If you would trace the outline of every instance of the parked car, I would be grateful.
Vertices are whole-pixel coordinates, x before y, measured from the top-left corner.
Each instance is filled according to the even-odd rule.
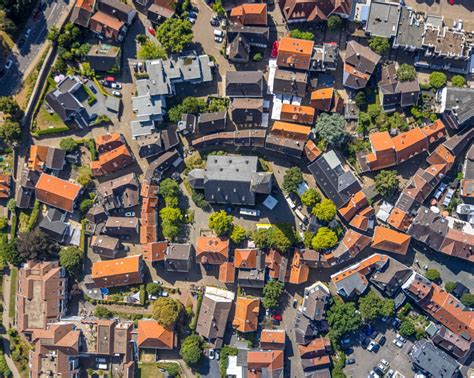
[[[156,36],[156,32],[154,28],[152,27],[148,27],[148,30],[151,35]]]
[[[31,31],[31,28],[27,28],[25,32],[24,38],[27,39],[30,37],[32,29]]]
[[[378,343],[381,347],[382,346],[386,343],[386,338],[385,336],[381,336],[379,340],[378,339]]]
[[[399,334],[398,335],[397,333],[396,338],[402,342],[402,343],[406,343],[407,341],[404,337]]]
[[[272,58],[276,58],[278,54],[279,41],[275,41],[272,46],[271,57]]]
[[[371,341],[368,346],[367,350],[371,352],[377,353],[380,347],[376,342],[372,341]]]
[[[341,342],[340,343],[342,348],[346,348],[350,346],[351,344],[351,340],[348,338],[341,340]]]
[[[215,350],[215,359],[218,360],[220,359],[220,354],[218,350]]]
[[[196,20],[197,19],[189,16],[187,19],[191,24],[195,24]]]
[[[114,76],[106,76],[104,79],[104,81],[108,82],[113,83],[117,80],[116,79]]]
[[[392,327],[396,329],[398,329],[401,323],[400,319],[396,318],[394,318],[391,323]]]
[[[224,42],[223,41],[223,37],[219,37],[215,36],[214,38],[215,42],[220,43]]]
[[[111,83],[110,86],[111,84],[111,88],[118,89],[122,89],[122,88],[121,84],[117,83]]]
[[[10,69],[13,63],[13,60],[12,59],[8,59],[5,65],[5,69],[8,70]]]
[[[370,338],[373,340],[375,340],[377,338],[378,334],[379,333],[375,330],[372,330],[374,331],[370,334]]]
[[[355,363],[355,359],[353,358],[349,358],[351,359],[347,359],[346,362],[347,365],[350,365]]]
[[[399,340],[398,339],[394,339],[393,342],[393,344],[399,348],[402,348],[403,347],[403,343]]]
[[[168,297],[169,295],[170,294],[166,291],[161,291],[159,294],[159,296],[164,297]]]
[[[392,369],[390,369],[387,373],[385,377],[390,378],[392,378],[394,374],[394,370]]]
[[[293,308],[297,308],[298,302],[298,300],[297,299],[293,299]]]
[[[380,362],[382,364],[385,366],[389,366],[388,360],[387,362],[385,359],[381,359]]]
[[[113,90],[112,93],[113,96],[121,98],[119,97],[122,97],[122,95],[119,91]]]
[[[278,314],[274,314],[272,317],[273,319],[279,322],[283,321],[282,320],[282,316],[281,315],[277,313]]]
[[[123,215],[126,217],[134,217],[136,215],[135,212],[127,212]],[[121,94],[118,92],[117,92],[117,93]],[[113,92],[115,92],[114,90]]]
[[[362,337],[361,341],[361,345],[363,349],[367,349],[368,346],[370,342],[370,339],[366,337]]]
[[[210,25],[214,27],[219,26],[219,21],[218,21],[211,19],[210,21]]]
[[[214,349],[209,349],[208,356],[210,360],[216,359],[215,358],[215,353]]]
[[[220,26],[223,28],[227,27],[227,20],[226,18],[222,18],[221,23],[220,21]]]

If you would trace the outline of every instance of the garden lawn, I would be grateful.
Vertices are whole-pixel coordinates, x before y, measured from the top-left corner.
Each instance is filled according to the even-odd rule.
[[[159,367],[157,363],[139,363],[138,366],[139,373],[138,376],[140,378],[145,378],[152,377],[163,378],[165,375],[161,372]]]
[[[11,271],[10,280],[10,292],[9,308],[8,310],[10,319],[15,317],[16,300],[16,296],[17,280],[18,270],[16,267],[12,267]]]
[[[36,125],[37,131],[44,131],[50,129],[62,129],[67,127],[57,113],[50,114],[45,108],[42,103],[36,117],[37,122]]]

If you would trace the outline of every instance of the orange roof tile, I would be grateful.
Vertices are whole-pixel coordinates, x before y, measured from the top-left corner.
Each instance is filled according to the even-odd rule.
[[[30,150],[30,155],[28,161],[28,168],[31,170],[35,170],[42,171],[43,169],[44,164],[47,158],[49,147],[45,146],[33,145],[31,145]]]
[[[322,152],[316,145],[313,140],[310,139],[306,144],[304,149],[305,153],[305,155],[310,162],[314,161],[317,158],[322,154]]]
[[[347,204],[347,205],[339,209],[339,213],[340,213],[342,217],[348,221],[356,214],[358,210],[367,205],[368,203],[367,199],[365,195],[362,191],[359,191],[353,196]]]
[[[232,324],[234,328],[241,332],[253,332],[257,330],[258,326],[258,318],[260,306],[260,300],[257,298],[252,298],[238,297],[236,302],[235,311],[235,315]]]
[[[424,126],[422,129],[422,131],[427,137],[430,144],[435,142],[442,138],[446,133],[446,129],[444,124],[441,119],[437,119],[433,124]]]
[[[321,356],[325,355],[331,351],[331,343],[329,338],[319,338],[312,340],[309,344],[305,345],[298,345],[298,347],[301,358],[304,358],[309,355],[317,356]]]
[[[174,332],[164,327],[154,320],[148,319],[139,320],[137,326],[137,343],[139,348],[167,349],[172,350],[175,346],[175,337]]]
[[[378,249],[390,252],[401,254],[406,254],[411,240],[411,236],[384,227],[378,226],[375,229],[373,237],[372,247]]]
[[[305,40],[288,37],[283,37],[279,42],[277,61],[278,66],[287,67],[297,69],[307,70],[309,68],[311,57],[313,52],[314,42],[312,41]]]
[[[359,215],[367,217],[370,217],[375,215],[375,211],[373,207],[372,206],[368,206],[361,210],[360,209]]]
[[[219,270],[219,276],[218,278],[220,282],[225,283],[234,283],[235,281],[235,270],[234,263],[230,262],[225,262],[220,265]]]
[[[273,125],[271,132],[285,134],[289,134],[297,136],[303,139],[307,139],[311,131],[311,127],[280,121],[276,121]]]
[[[100,145],[106,144],[117,141],[121,141],[121,134],[119,133],[112,133],[110,134],[104,134],[97,136],[96,135],[95,142],[97,147],[102,146]]]
[[[81,190],[81,186],[69,182],[48,174],[42,173],[36,184],[36,197],[39,201],[69,212],[73,212],[74,208],[74,204]]]
[[[311,95],[311,100],[331,99],[333,99],[332,98],[334,94],[334,88],[321,88],[323,89],[318,89],[312,92]]]
[[[367,231],[369,226],[369,218],[360,214],[356,214],[352,219],[350,222],[350,225],[358,230]]]
[[[196,241],[196,258],[199,263],[206,264],[215,264],[219,265],[224,262],[228,260],[229,248],[229,239],[225,238],[215,237],[211,237],[199,236]]]
[[[355,257],[356,255],[367,247],[368,247],[371,242],[371,238],[351,229],[348,229],[344,235],[342,242],[347,249],[350,253],[352,257]]]
[[[74,6],[81,8],[90,12],[93,12],[94,8],[94,1],[92,0],[77,0],[76,5]]]
[[[387,261],[388,257],[387,255],[374,254],[366,259],[350,267],[331,276],[331,280],[334,284],[346,278],[355,274],[359,273],[365,276],[365,275],[370,267],[377,263]]]
[[[168,245],[168,241],[160,241],[158,242],[151,242],[146,244],[142,246],[142,255],[144,260],[152,262],[160,261],[164,261]]]
[[[127,146],[126,145],[122,145],[112,150],[107,152],[100,155],[98,161],[93,161],[89,164],[94,175],[102,175],[114,172],[132,163],[133,162],[133,158]]]
[[[437,148],[428,156],[427,161],[427,162],[432,165],[437,164],[443,164],[443,163],[447,164],[447,169],[449,170],[452,166],[453,165],[455,160],[455,156],[442,144],[441,144],[437,146]]]
[[[382,151],[391,150],[395,148],[392,139],[390,135],[387,131],[382,131],[384,132],[376,132],[369,135],[369,140],[371,144],[373,150],[377,152]]]
[[[267,253],[265,257],[265,264],[269,269],[269,276],[272,278],[278,278],[280,274],[281,265],[282,259],[282,255],[278,251],[274,249],[270,249]]]
[[[239,6],[232,8],[230,14],[230,22],[239,24],[244,25],[257,25],[266,26],[268,22],[267,21],[267,4],[243,4]]]
[[[263,368],[267,368],[268,371],[273,371],[278,370],[283,368],[284,362],[284,352],[281,350],[275,350],[271,351],[248,351],[247,356],[247,364],[249,370],[253,369],[260,370]]]
[[[391,213],[387,221],[388,224],[397,229],[401,231],[406,231],[408,228],[411,222],[410,216],[407,213],[402,210],[398,208],[394,208]]]
[[[427,149],[428,145],[428,140],[426,136],[420,128],[416,127],[406,132],[401,133],[394,137],[392,141],[397,154],[397,158],[400,163],[401,160],[398,156],[402,151],[410,150],[410,156],[421,152]]]
[[[315,110],[313,107],[290,104],[284,103],[283,105],[282,103],[280,118],[282,121],[299,122],[306,124],[311,124],[314,122]]]
[[[234,254],[234,264],[236,268],[239,268],[252,269],[256,268],[257,260],[257,256],[258,250],[256,249],[235,249]]]
[[[292,261],[291,269],[290,274],[289,283],[294,284],[300,284],[304,283],[308,280],[309,274],[309,267],[303,263],[300,252],[297,250],[295,250]]]
[[[120,31],[124,24],[121,20],[117,18],[105,13],[101,11],[97,11],[92,17],[91,20],[103,25],[104,25],[116,31]]]
[[[279,344],[284,345],[285,343],[286,334],[284,329],[271,330],[269,329],[263,329],[261,333],[260,339],[260,343],[273,344]]]
[[[131,273],[137,273],[140,269],[140,265],[141,257],[142,256],[138,255],[122,258],[110,260],[98,261],[93,263],[92,270],[92,278],[94,279],[108,277],[118,275],[123,275]]]

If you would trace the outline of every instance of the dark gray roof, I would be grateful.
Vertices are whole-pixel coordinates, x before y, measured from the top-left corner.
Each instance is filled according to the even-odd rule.
[[[397,32],[398,23],[400,15],[400,6],[396,3],[387,3],[383,1],[378,1],[372,0],[370,7],[369,14],[365,29],[368,34],[369,32],[372,36],[376,36],[390,38],[395,36]]]
[[[383,99],[383,107],[395,107],[400,105],[403,107],[409,106],[417,104],[420,90],[419,84],[417,79],[410,81],[399,81],[397,77],[397,65],[393,63],[383,67],[381,75],[381,79],[378,83],[379,91],[384,94]]]
[[[183,114],[179,123],[178,121],[178,127],[179,131],[184,132],[193,133],[197,124],[197,116],[196,116],[192,114]]]
[[[411,224],[408,230],[408,234],[412,236],[417,240],[427,245],[438,252],[448,232],[448,223],[447,219],[440,215],[433,212],[429,209],[425,207],[421,207],[419,210],[417,215]]]
[[[16,206],[21,209],[25,209],[32,208],[34,203],[35,195],[35,191],[34,189],[30,189],[20,186],[17,191],[16,194],[15,198],[16,202]]]
[[[271,133],[267,135],[265,142],[265,148],[274,151],[290,156],[297,158],[301,158],[302,153],[304,149],[305,141],[297,141],[290,139],[285,136],[277,135]]]
[[[49,208],[47,215],[40,221],[39,228],[49,236],[49,237],[58,242],[63,242],[68,233],[69,229],[69,224],[68,224],[62,220],[65,218],[65,213],[58,209],[54,208]]]
[[[318,286],[310,287],[305,289],[304,294],[302,309],[303,314],[311,320],[319,321],[324,320],[325,308],[330,298],[330,293],[325,291],[322,287]]]
[[[250,124],[261,125],[263,117],[263,110],[264,102],[263,98],[234,98],[230,109],[232,121],[237,124]]]
[[[130,173],[114,179],[100,183],[97,187],[98,201],[108,210],[112,210],[122,208],[129,208],[138,205],[139,201],[139,185],[135,173]]]
[[[149,165],[145,173],[145,182],[149,182],[155,179],[159,180],[166,171],[171,168],[174,162],[180,157],[177,150],[176,149],[168,151],[161,155]]]
[[[250,57],[250,46],[245,36],[240,34],[236,34],[231,37],[228,36],[228,57],[229,61],[240,62],[248,62]]]
[[[251,180],[251,190],[256,193],[266,194],[270,194],[272,190],[273,176],[271,173],[267,172],[257,172],[252,175]]]
[[[24,170],[23,168],[21,175],[19,185],[25,188],[34,189],[39,178],[41,174],[40,172],[34,170],[30,170],[25,168]]]
[[[75,6],[72,11],[70,21],[77,25],[83,26],[84,28],[88,28],[90,20],[93,14],[93,12],[89,12],[88,10],[78,6]]]
[[[413,10],[407,7],[401,7],[400,17],[398,25],[398,29],[394,44],[397,45],[414,49],[421,49],[422,47],[424,28],[424,16],[416,14]]]
[[[462,88],[448,87],[445,89],[446,93],[446,100],[445,109],[453,112],[458,122],[461,126],[472,125],[474,121],[474,89],[468,88]]]
[[[415,343],[410,351],[409,355],[414,365],[415,365],[431,376],[439,378],[451,378],[458,374],[459,365],[456,360],[435,346],[430,342],[426,340],[420,340]]]
[[[64,150],[56,148],[49,147],[46,159],[45,164],[48,169],[57,170],[62,170],[64,166],[65,160],[65,156],[66,154]]]
[[[112,16],[117,18],[123,22],[128,22],[128,17],[130,12],[136,12],[133,8],[122,2],[118,0],[99,0],[98,9]]]
[[[346,50],[345,62],[356,68],[360,72],[372,74],[375,69],[381,57],[369,48],[364,46],[360,44],[354,40],[347,43]]]
[[[165,151],[162,142],[161,133],[154,133],[149,135],[139,136],[136,138],[139,149],[139,156],[142,158],[147,158],[155,156]]]
[[[258,45],[265,46],[268,44],[269,38],[269,27],[245,26],[234,25],[230,25],[227,30],[228,37],[231,41],[237,36],[241,37],[245,37],[246,41],[249,45],[254,46]]]
[[[167,249],[166,254],[166,258],[167,260],[171,259],[176,261],[181,260],[188,261],[192,253],[193,249],[193,245],[191,244],[186,244],[170,243]]]
[[[119,46],[114,46],[106,44],[101,44],[99,45],[93,45],[85,57],[86,60],[90,63],[91,67],[96,71],[102,72],[106,72],[111,70],[115,68],[120,68],[120,54],[121,50]],[[112,95],[108,97],[114,98]]]
[[[370,280],[371,282],[387,294],[393,296],[401,287],[408,279],[412,274],[412,270],[407,266],[392,258],[388,258],[387,262],[381,269],[377,270],[371,275]]]
[[[95,253],[102,254],[113,257],[117,251],[121,247],[121,243],[119,239],[105,235],[97,235],[94,239],[91,245],[92,249]]]
[[[296,342],[300,344],[305,344],[318,335],[319,331],[317,325],[307,317],[300,311],[297,311],[295,318],[295,322],[294,326],[296,339]]]
[[[306,72],[295,72],[288,70],[277,68],[274,79],[273,90],[273,94],[283,94],[294,95],[300,97],[304,97],[306,94],[308,76]]]
[[[230,71],[226,73],[226,80],[225,84],[226,96],[231,97],[261,97],[263,94],[263,72],[259,71]]]
[[[308,166],[318,185],[325,195],[334,202],[338,208],[346,204],[354,194],[361,190],[361,185],[350,170],[346,171],[343,168],[341,162],[333,150],[331,150],[321,156]]]
[[[256,269],[247,270],[239,269],[237,279],[239,286],[244,287],[248,287],[263,288],[265,284],[265,271]]]
[[[218,296],[205,294],[200,309],[196,328],[196,332],[210,341],[216,340],[217,343],[221,342],[224,336],[229,315],[233,302],[226,300],[220,300]]]
[[[225,110],[220,112],[204,113],[199,115],[198,122],[198,131],[201,133],[211,133],[221,131],[225,129],[226,123],[227,113]]]
[[[462,132],[457,134],[453,136],[442,144],[456,156],[459,156],[462,152],[474,138],[474,128],[470,128]]]
[[[167,151],[176,146],[179,144],[179,140],[176,126],[172,125],[169,125],[168,127],[161,132],[161,135],[165,151]]]
[[[188,177],[188,181],[192,188],[197,189],[204,189],[205,175],[205,169],[201,169],[197,168],[199,169],[194,169],[189,172]]]

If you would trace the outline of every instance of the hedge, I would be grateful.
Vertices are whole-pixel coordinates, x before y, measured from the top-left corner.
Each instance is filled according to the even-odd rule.
[[[189,326],[192,331],[195,331],[197,324],[199,313],[203,299],[202,291],[198,293],[198,298],[197,302],[196,311],[194,316]]]
[[[16,212],[17,211],[13,212],[11,218],[10,235],[10,239],[12,240],[15,238],[16,232],[17,227],[18,219]]]
[[[37,199],[34,204],[34,206],[28,221],[27,231],[29,232],[32,230],[36,223],[38,219],[40,211],[40,203]]]
[[[52,134],[57,133],[69,131],[69,129],[67,126],[62,126],[62,127],[43,129],[45,130],[39,130],[32,132],[31,133],[32,136],[37,137],[44,135]]]

